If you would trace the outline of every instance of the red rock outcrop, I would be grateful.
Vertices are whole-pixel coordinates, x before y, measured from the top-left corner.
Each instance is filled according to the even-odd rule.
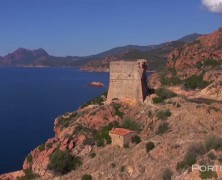
[[[199,64],[201,67],[201,63],[203,63],[208,59],[222,62],[222,31],[220,28],[219,30],[208,35],[205,35],[199,38],[193,42],[191,43],[187,43],[183,48],[177,49],[171,52],[168,57],[167,67],[176,69],[177,72],[180,77],[187,77],[197,73],[200,69]],[[205,68],[204,65],[203,68]]]

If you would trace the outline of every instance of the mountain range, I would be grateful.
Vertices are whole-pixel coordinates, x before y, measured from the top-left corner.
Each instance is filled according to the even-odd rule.
[[[162,65],[161,60],[165,62],[165,55],[177,47],[181,47],[183,45],[188,42],[193,41],[203,35],[199,34],[191,34],[175,41],[163,43],[158,45],[141,46],[135,45],[129,45],[121,47],[117,47],[101,53],[94,55],[87,56],[83,57],[74,56],[58,57],[50,55],[42,48],[34,50],[27,49],[23,48],[20,48],[9,54],[4,57],[0,56],[0,66],[19,67],[58,67],[83,66],[83,71],[85,67],[90,67],[101,66],[105,62],[105,67],[108,67],[109,62],[115,59],[124,59],[122,60],[128,59],[130,60],[138,58],[147,58],[155,62],[159,60]],[[153,68],[156,69],[155,63]]]

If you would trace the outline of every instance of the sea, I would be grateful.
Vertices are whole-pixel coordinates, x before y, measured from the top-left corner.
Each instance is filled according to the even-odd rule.
[[[49,138],[54,136],[53,127],[54,119],[60,115],[77,110],[81,105],[91,99],[100,95],[108,89],[109,73],[84,72],[79,70],[79,68],[0,68],[0,174],[22,169],[22,165],[25,158],[29,152],[39,145],[44,143]],[[101,88],[90,87],[89,84],[93,81],[98,81],[104,83],[105,86]]]

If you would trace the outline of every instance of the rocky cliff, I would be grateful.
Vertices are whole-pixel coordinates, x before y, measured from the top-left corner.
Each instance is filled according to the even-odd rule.
[[[168,177],[175,179],[200,179],[202,174],[199,170],[190,171],[192,164],[219,164],[222,154],[220,141],[222,142],[218,135],[222,133],[222,126],[221,122],[222,112],[222,104],[217,102],[212,102],[196,103],[183,97],[175,97],[175,95],[167,97],[163,95],[163,89],[161,94],[157,93],[148,98],[143,104],[128,100],[119,101],[117,99],[108,104],[104,102],[105,96],[95,99],[74,112],[67,113],[55,119],[54,129],[55,133],[55,137],[49,139],[43,144],[32,150],[26,158],[23,165],[23,171],[1,175],[0,179],[16,179],[17,175],[21,179],[26,177],[37,177],[41,179],[81,179],[84,174],[90,175],[95,179],[148,179],[160,179]],[[138,132],[139,141],[130,144],[124,148],[120,148],[112,145],[109,136],[107,136],[108,131],[117,126],[132,129]],[[77,158],[81,163],[69,170],[69,161],[62,160],[72,158],[72,162],[78,162]],[[153,100],[157,95],[165,98],[164,103],[156,104]],[[209,139],[213,136],[219,139],[209,145]],[[218,177],[222,177],[219,171],[214,172]],[[68,163],[64,166],[63,162]]]
[[[150,84],[156,86],[164,85],[171,86],[179,86],[186,90],[190,90],[199,89],[200,92],[196,95],[200,96],[217,99],[217,98],[221,99],[221,88],[222,78],[221,74],[222,70],[222,30],[221,28],[216,31],[210,34],[202,36],[193,42],[185,44],[182,48],[178,48],[173,51],[169,54],[166,67],[157,73],[152,75],[150,79]]]

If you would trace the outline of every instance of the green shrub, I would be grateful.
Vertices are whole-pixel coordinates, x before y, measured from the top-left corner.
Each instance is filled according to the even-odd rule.
[[[81,179],[82,180],[92,180],[92,176],[88,174],[84,174]]]
[[[209,152],[207,156],[212,160],[215,160],[217,157],[213,152],[210,152],[210,154]]]
[[[130,148],[129,147],[129,144],[127,143],[126,143],[122,146],[126,149]]]
[[[95,154],[94,152],[90,154],[91,159],[92,158],[96,157],[96,152]]]
[[[173,178],[171,178],[173,174],[173,172],[169,169],[168,168],[164,170],[162,177],[163,180],[170,180]]]
[[[178,77],[176,76],[172,76],[174,77],[168,78],[163,77],[161,80],[161,83],[164,85],[175,85],[182,84],[183,81]]]
[[[108,144],[112,143],[111,142],[111,137],[109,135],[109,131],[113,128],[118,126],[118,123],[116,122],[112,122],[114,123],[110,123],[106,126],[102,127],[99,131],[95,133],[94,138],[98,147],[106,145],[105,144],[104,140]]]
[[[206,66],[210,66],[215,67],[221,64],[220,61],[215,60],[211,59],[206,59],[203,64]]]
[[[141,142],[141,138],[137,135],[136,135],[132,137],[131,140],[132,143],[139,144]]]
[[[38,149],[40,152],[45,150],[45,144],[41,144],[43,145],[38,146]]]
[[[170,128],[168,123],[162,123],[164,124],[160,124],[160,127],[159,125],[158,129],[156,133],[157,135],[161,135],[168,131]]]
[[[97,97],[87,102],[80,107],[81,109],[89,105],[100,105],[98,106],[103,105],[104,99],[100,96],[98,97]]]
[[[198,75],[200,76],[194,75],[192,75],[192,76],[185,79],[184,86],[186,89],[195,89],[199,88],[202,89],[206,87],[209,83],[203,80],[203,75]]]
[[[206,138],[205,143],[205,147],[207,151],[212,150],[210,149],[215,149],[216,151],[218,150],[222,150],[222,138],[218,136],[210,136]]]
[[[164,102],[164,99],[161,97],[153,97],[152,100],[154,104],[158,104]]]
[[[206,153],[204,146],[200,143],[196,144],[194,144],[189,147],[183,161],[177,163],[177,170],[184,169],[189,167],[196,163],[196,161],[197,157]]]
[[[69,139],[73,136],[70,134],[65,134],[64,138],[67,139]]]
[[[176,93],[172,92],[169,90],[165,88],[160,88],[155,90],[156,95],[157,95],[163,99],[168,99],[174,97],[178,96],[177,95]]]
[[[121,166],[120,171],[123,172],[125,171],[125,166]]]
[[[116,166],[116,164],[115,163],[111,163],[112,168],[115,168]]]
[[[46,143],[46,147],[49,149],[52,148],[52,143],[48,143],[47,145]]]
[[[16,179],[21,180],[28,180],[35,179],[39,177],[39,175],[32,172],[32,169],[26,169],[24,170],[23,170],[25,174],[25,176],[18,178]]]
[[[55,174],[62,175],[67,173],[71,171],[71,170],[75,170],[76,168],[82,164],[79,158],[71,155],[69,150],[61,151],[57,149],[54,153],[50,155],[49,160],[50,158],[50,163],[48,165],[48,169],[53,171]]]
[[[208,169],[208,167],[206,171],[200,171],[200,176],[198,176],[202,179],[207,179],[218,178],[218,176],[216,172],[211,170],[212,169]]]
[[[123,128],[129,129],[135,131],[139,132],[141,129],[141,128],[140,124],[135,121],[135,120],[128,118],[124,120],[122,125],[120,126]]]
[[[153,142],[147,142],[146,145],[146,152],[149,153],[153,148],[154,150],[155,146]]]
[[[167,110],[159,110],[157,113],[158,120],[159,119],[164,120],[171,116],[172,113],[171,112],[168,108]]]
[[[113,105],[112,105],[115,110],[115,113],[114,114],[118,116],[122,119],[124,118],[122,117],[126,114],[122,112],[119,110],[121,108],[121,104],[114,103]]]
[[[33,158],[32,157],[31,153],[29,154],[28,154],[27,158],[27,162],[30,164],[31,163]]]

